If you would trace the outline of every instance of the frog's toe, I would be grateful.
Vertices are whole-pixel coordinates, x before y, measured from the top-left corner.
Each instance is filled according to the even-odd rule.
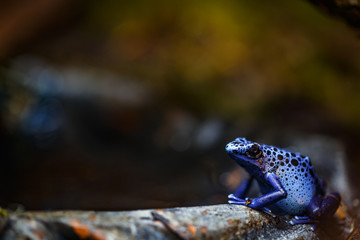
[[[241,199],[238,200],[240,201],[236,200],[228,200],[229,205],[230,204],[241,205],[246,205],[246,201]]]
[[[237,201],[242,200],[244,200],[237,197],[233,194],[229,194],[228,197],[228,199]]]
[[[299,224],[314,224],[310,227],[311,232],[312,231],[314,231],[316,227],[316,224],[313,223],[316,223],[317,222],[309,218],[308,219],[296,220],[292,220],[288,222],[292,225]]]
[[[269,209],[265,207],[261,208],[264,209],[262,210],[268,213],[272,213],[273,212]]]
[[[233,194],[229,194],[231,195],[228,195],[228,200],[229,198],[228,203],[230,204],[245,205],[246,201],[247,200],[241,199],[237,197]]]
[[[233,194],[229,194],[231,195],[228,195],[228,203],[231,204],[242,205],[246,205],[246,201],[247,203],[248,199],[241,199],[237,197]]]
[[[314,223],[314,220],[309,218],[310,217],[299,217],[299,219],[291,220],[288,222],[292,225],[301,224],[305,224]]]
[[[311,226],[310,229],[311,231],[315,231],[316,225],[315,224]]]

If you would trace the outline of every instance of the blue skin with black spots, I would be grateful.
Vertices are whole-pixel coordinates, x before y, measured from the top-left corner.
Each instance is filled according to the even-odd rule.
[[[325,197],[325,189],[323,181],[318,178],[315,173],[309,157],[284,149],[282,149],[272,146],[249,141],[244,138],[238,138],[226,145],[226,150],[230,156],[232,158],[249,173],[249,177],[243,181],[235,193],[229,195],[229,203],[233,204],[244,205],[256,209],[270,210],[275,213],[281,215],[295,215],[295,220],[290,221],[291,224],[306,223],[316,223],[327,219],[333,215],[338,207],[341,200],[339,193],[331,193]],[[257,198],[251,199],[245,198],[254,178],[257,182],[263,195]]]

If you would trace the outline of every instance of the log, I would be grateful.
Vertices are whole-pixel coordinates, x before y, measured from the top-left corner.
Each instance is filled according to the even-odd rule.
[[[78,211],[34,212],[10,213],[2,218],[3,222],[2,226],[1,239],[28,239],[32,240],[49,239],[94,239],[98,240],[113,239],[210,239],[314,239],[319,239],[318,233],[310,230],[310,225],[297,225],[293,226],[289,224],[289,217],[284,216],[280,217],[261,211],[257,211],[244,206],[223,204],[221,205],[159,209],[112,212]]]

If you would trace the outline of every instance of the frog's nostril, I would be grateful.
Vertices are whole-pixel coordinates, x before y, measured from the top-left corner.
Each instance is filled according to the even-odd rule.
[[[226,145],[226,151],[229,153],[233,153],[234,150],[236,150],[236,145],[232,144],[234,143],[230,143]]]
[[[228,150],[228,153],[231,148],[232,143],[231,145],[230,143],[228,144],[227,144],[225,148],[226,150],[227,152]]]

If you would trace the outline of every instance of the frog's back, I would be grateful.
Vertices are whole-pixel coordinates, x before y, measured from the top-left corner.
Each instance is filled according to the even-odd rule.
[[[279,149],[275,147],[264,145],[263,148],[267,161],[269,171],[274,171],[285,189],[287,193],[287,197],[279,201],[274,204],[274,210],[280,213],[295,215],[301,215],[305,213],[307,207],[314,196],[322,191],[319,182],[309,158],[293,152],[283,149]],[[262,187],[260,182],[260,187],[263,193],[267,193],[273,190],[263,186]]]

